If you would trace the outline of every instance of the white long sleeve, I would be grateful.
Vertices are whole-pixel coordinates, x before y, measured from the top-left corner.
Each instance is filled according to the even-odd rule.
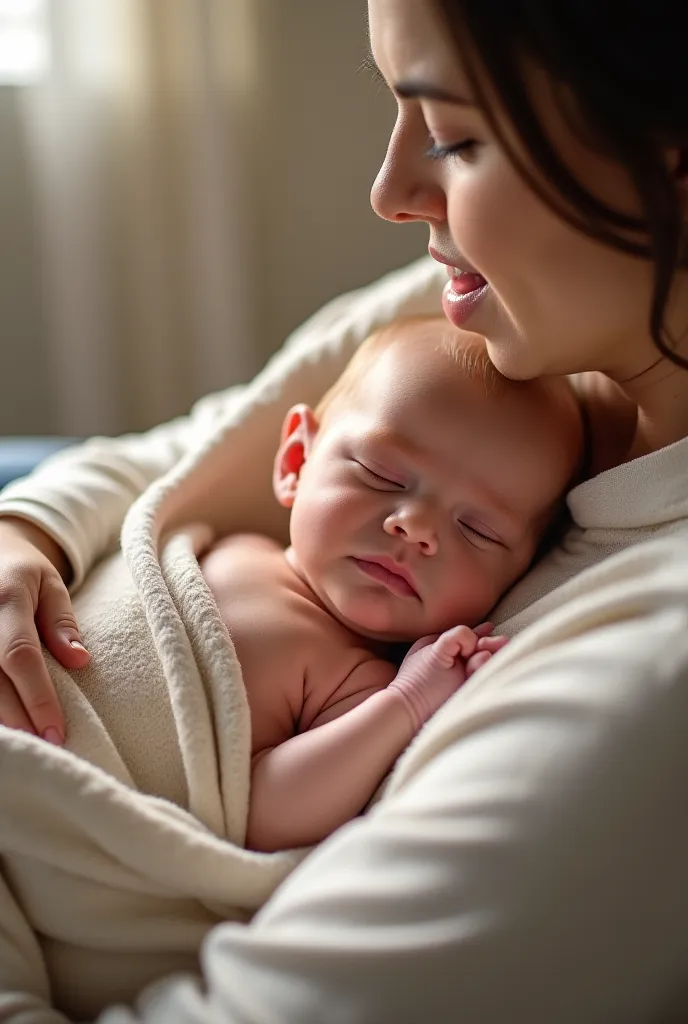
[[[115,438],[96,438],[51,457],[28,477],[9,485],[0,496],[0,515],[15,515],[40,525],[65,551],[73,570],[72,588],[78,586],[97,558],[116,544],[124,518],[132,503],[152,481],[169,471],[183,457],[201,445],[247,390],[241,386],[202,399],[186,417],[181,417],[145,433]],[[293,377],[297,400],[308,400],[309,388],[317,399],[334,380],[357,345],[376,327],[404,314],[441,314],[440,293],[447,276],[435,262],[426,257],[409,266],[389,274],[374,284],[334,299],[293,333],[284,347],[251,385],[252,390],[270,389],[274,380],[286,394]]]
[[[688,543],[676,539],[649,543],[609,560],[589,574],[590,587],[517,638],[438,713],[398,766],[396,790],[367,817],[340,830],[297,869],[249,926],[223,925],[205,943],[203,985],[183,978],[154,985],[141,1001],[137,1015],[120,1008],[102,1015],[101,1024],[326,1024],[505,1024],[636,1024],[679,1020],[688,966],[688,742]]]
[[[187,417],[181,417],[145,433],[113,438],[97,437],[59,452],[46,460],[29,476],[12,483],[0,494],[0,515],[18,516],[39,525],[63,548],[72,566],[72,588],[80,585],[89,569],[100,556],[116,544],[125,514],[134,501],[152,481],[166,472],[205,435],[223,409],[243,388],[236,388],[201,400]]]

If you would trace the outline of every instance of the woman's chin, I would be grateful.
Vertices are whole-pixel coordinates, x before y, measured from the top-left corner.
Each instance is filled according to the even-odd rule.
[[[534,379],[548,372],[543,365],[539,365],[536,355],[525,343],[516,338],[503,339],[495,336],[485,336],[487,354],[494,367],[502,376],[514,381],[525,381]]]
[[[487,354],[495,369],[506,378],[515,381],[528,381],[544,376],[562,375],[580,371],[580,353],[568,339],[558,346],[550,333],[546,336],[538,335],[535,331],[528,333],[517,327],[510,321],[484,334]]]

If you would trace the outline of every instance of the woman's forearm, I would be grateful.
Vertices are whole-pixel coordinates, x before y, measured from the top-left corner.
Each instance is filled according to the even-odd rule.
[[[77,586],[81,582],[91,565],[117,541],[125,515],[132,504],[151,482],[171,469],[209,430],[211,425],[241,388],[212,396],[197,404],[189,415],[143,433],[114,438],[98,437],[61,451],[44,462],[29,476],[7,485],[0,497],[0,521],[9,518],[35,525],[45,539],[38,546],[50,541],[48,555],[66,580]]]
[[[401,697],[392,690],[382,689],[339,717],[309,731],[296,735],[280,745],[258,755],[254,760],[246,846],[266,852],[312,844],[319,841],[362,811],[381,781],[413,737],[414,730],[409,713]]]

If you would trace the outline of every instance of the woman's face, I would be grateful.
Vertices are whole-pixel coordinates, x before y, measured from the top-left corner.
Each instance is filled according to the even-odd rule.
[[[465,321],[467,328],[486,337],[490,359],[503,374],[515,378],[598,369],[622,381],[642,371],[658,358],[649,334],[648,323],[653,284],[651,263],[624,255],[582,235],[551,211],[523,181],[496,140],[480,110],[472,103],[469,87],[451,36],[433,5],[416,0],[369,0],[371,49],[379,69],[398,100],[398,113],[385,161],[372,189],[372,206],[381,217],[396,222],[423,220],[430,225],[430,248],[447,264],[480,273],[489,285]],[[557,116],[546,80],[534,78],[534,92],[540,115],[574,174],[601,198],[626,211],[637,211],[633,189],[623,168],[586,147]],[[445,149],[460,146],[459,151],[445,155]],[[445,300],[445,308],[458,308]]]

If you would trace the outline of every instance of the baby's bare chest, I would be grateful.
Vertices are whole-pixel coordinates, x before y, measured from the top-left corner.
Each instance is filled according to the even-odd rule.
[[[306,588],[293,577],[293,570],[285,563],[283,551],[268,544],[240,544],[233,537],[231,542],[220,542],[200,560],[202,572],[214,596],[240,662],[251,713],[252,727],[252,744],[254,751],[277,745],[296,733],[307,730],[320,713],[343,694],[347,696],[347,680],[362,662],[373,657],[361,640],[340,624],[314,599],[310,599]]]

